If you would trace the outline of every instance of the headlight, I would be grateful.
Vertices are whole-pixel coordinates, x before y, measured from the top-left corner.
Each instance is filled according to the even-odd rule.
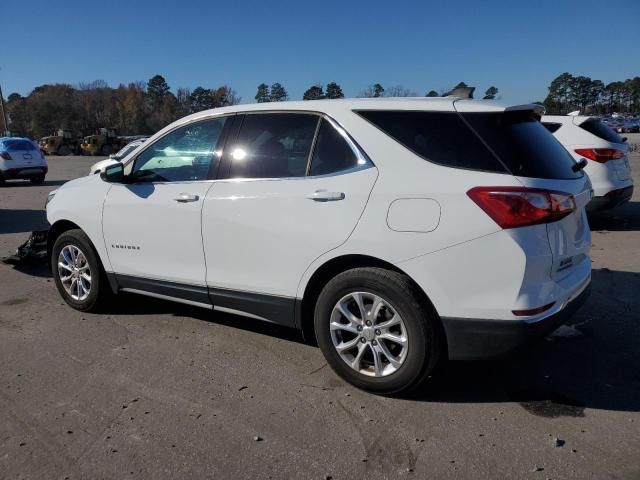
[[[48,204],[54,197],[57,191],[58,190],[55,190],[51,192],[50,191],[47,197],[47,198],[45,205],[45,209]]]

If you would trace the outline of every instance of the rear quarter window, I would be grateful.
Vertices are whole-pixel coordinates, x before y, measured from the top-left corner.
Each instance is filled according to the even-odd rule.
[[[416,154],[428,161],[450,167],[501,173],[507,173],[505,166],[491,153],[477,136],[456,112],[394,111],[358,111],[357,113],[375,125],[385,133]]]
[[[579,125],[579,127],[600,138],[613,143],[624,143],[623,138],[611,128],[599,120],[595,119],[591,119],[586,121]]]
[[[582,177],[583,173],[573,171],[575,162],[569,153],[545,127],[531,111],[519,111],[515,112],[489,113],[467,113],[461,115],[486,143],[491,150],[499,157],[513,175],[517,176],[548,179],[572,179]]]

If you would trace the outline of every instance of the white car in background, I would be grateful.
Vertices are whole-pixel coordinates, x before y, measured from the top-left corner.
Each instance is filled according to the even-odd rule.
[[[170,124],[121,162],[107,166],[103,172],[67,182],[48,198],[47,215],[50,224],[48,253],[55,284],[64,300],[74,308],[86,312],[113,303],[112,294],[130,292],[242,315],[298,329],[316,339],[330,367],[353,385],[380,393],[396,393],[422,383],[444,359],[474,359],[503,354],[533,338],[547,334],[566,321],[587,298],[591,279],[590,232],[584,208],[591,198],[591,185],[580,167],[539,121],[539,105],[506,106],[491,102],[449,97],[329,100],[242,105],[200,112]]]
[[[43,184],[48,170],[48,165],[45,156],[37,144],[37,143],[28,138],[12,137],[0,137],[0,185],[4,184],[6,180],[20,179],[27,180],[34,184]]]
[[[142,137],[144,138],[139,138],[127,144],[115,154],[111,154],[107,159],[94,163],[90,168],[89,174],[97,174],[103,171],[106,166],[122,161],[131,153],[138,147],[144,143],[149,137]]]
[[[587,159],[587,164],[584,170],[590,178],[594,192],[594,197],[588,207],[589,210],[600,210],[616,207],[630,200],[633,192],[633,181],[627,156],[629,148],[624,139],[597,117],[577,115],[543,115],[542,122],[545,126],[566,148],[576,161]]]

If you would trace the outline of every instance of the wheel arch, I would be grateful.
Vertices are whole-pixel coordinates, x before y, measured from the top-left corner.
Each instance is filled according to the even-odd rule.
[[[99,251],[96,247],[94,242],[86,231],[77,224],[69,220],[63,219],[55,222],[50,228],[47,235],[47,262],[50,272],[52,262],[51,260],[53,247],[58,237],[67,231],[77,229],[84,233],[94,251],[99,263],[100,268],[107,278],[109,284],[111,289],[116,294],[118,290],[118,286],[115,279],[112,275],[107,274],[104,264]]]
[[[316,344],[313,321],[313,315],[316,302],[321,290],[326,283],[338,274],[355,268],[370,267],[375,267],[393,271],[407,276],[414,284],[422,300],[435,319],[443,339],[447,339],[438,313],[428,295],[406,272],[389,262],[372,256],[356,254],[347,254],[330,259],[317,268],[310,278],[305,287],[303,296],[298,309],[298,325],[302,332],[304,339],[311,343]]]

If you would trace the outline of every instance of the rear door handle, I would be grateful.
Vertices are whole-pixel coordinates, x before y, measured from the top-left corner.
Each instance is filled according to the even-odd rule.
[[[180,193],[174,200],[181,203],[194,202],[199,200],[199,196],[185,193]]]
[[[315,201],[321,202],[338,201],[345,199],[345,193],[341,192],[331,192],[324,190],[318,190],[313,193],[306,196],[307,198]]]

